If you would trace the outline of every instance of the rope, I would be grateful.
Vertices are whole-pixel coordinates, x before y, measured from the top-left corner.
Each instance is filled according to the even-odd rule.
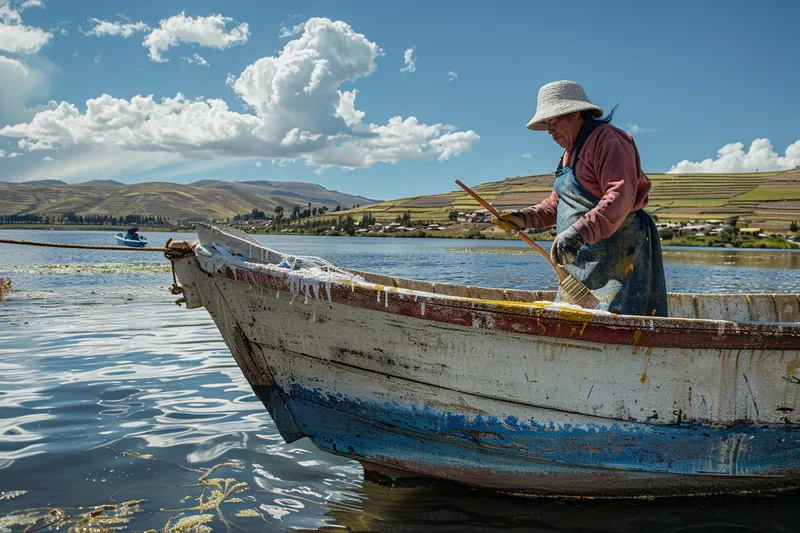
[[[170,248],[151,248],[139,247],[117,246],[90,245],[70,244],[54,243],[31,241],[11,239],[0,239],[0,244],[12,244],[49,247],[81,249],[108,250],[131,251],[156,252],[166,252],[171,251]]]
[[[187,256],[194,255],[194,250],[195,244],[182,241],[174,242],[170,237],[166,243],[166,247],[158,248],[153,248],[118,246],[88,245],[55,243],[9,239],[0,239],[0,244],[11,244],[74,249],[107,250],[132,251],[159,252],[163,252],[165,256],[172,264],[172,269],[173,283],[170,288],[170,292],[177,295],[183,293],[183,289],[179,284],[176,277],[174,266],[175,261]],[[175,302],[179,305],[186,300],[182,298]],[[6,295],[0,290],[0,300]],[[4,285],[0,283],[0,289],[5,289]]]

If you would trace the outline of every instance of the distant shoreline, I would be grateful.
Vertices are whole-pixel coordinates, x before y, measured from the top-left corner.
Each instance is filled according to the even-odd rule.
[[[398,238],[403,239],[417,239],[421,238],[479,240],[514,241],[519,237],[499,232],[484,232],[477,229],[439,230],[420,230],[410,232],[370,233],[351,235],[341,232],[316,234],[303,232],[252,232],[253,235],[267,235],[301,237],[305,236]],[[756,238],[740,240],[740,246],[727,245],[718,238],[708,237],[684,236],[660,241],[663,247],[708,247],[726,249],[800,249],[800,244],[783,238]],[[105,231],[110,233],[127,230],[130,226],[55,225],[35,224],[2,224],[0,229],[17,230],[93,231]],[[197,230],[191,228],[172,228],[137,226],[140,233],[193,233]],[[551,231],[528,235],[538,241],[548,242],[553,240],[554,235]]]
[[[181,233],[192,233],[196,230],[192,228],[175,228],[151,227],[138,225],[110,226],[86,225],[21,224],[1,224],[0,230],[44,230],[67,231],[104,231],[113,232],[126,231],[132,227],[137,227],[139,232],[157,232],[166,233],[170,232]]]

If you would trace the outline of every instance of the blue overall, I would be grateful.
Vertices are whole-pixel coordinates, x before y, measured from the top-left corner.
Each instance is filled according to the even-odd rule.
[[[586,244],[581,247],[574,262],[566,266],[566,270],[593,292],[600,301],[599,309],[619,314],[651,316],[668,316],[666,287],[660,239],[653,219],[642,209],[629,214],[614,234],[593,244]],[[570,227],[582,216],[598,205],[599,201],[577,181],[574,170],[581,150],[587,138],[602,122],[589,121],[579,134],[569,166],[558,165],[554,188],[559,198],[557,212],[557,232],[561,233]],[[560,289],[556,301],[560,300],[561,293]]]

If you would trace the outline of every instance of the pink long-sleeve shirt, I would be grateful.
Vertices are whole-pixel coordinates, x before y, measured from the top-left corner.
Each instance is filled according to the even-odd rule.
[[[638,150],[632,137],[624,131],[610,124],[606,124],[599,127],[589,135],[581,151],[574,171],[577,181],[599,200],[598,205],[576,221],[574,226],[586,243],[591,244],[610,236],[617,230],[629,213],[642,209],[647,205],[651,182],[642,170]],[[554,190],[549,197],[538,204],[522,209],[527,227],[544,227],[556,224],[559,197]],[[563,166],[569,165],[572,155],[571,151],[566,151],[563,160]]]

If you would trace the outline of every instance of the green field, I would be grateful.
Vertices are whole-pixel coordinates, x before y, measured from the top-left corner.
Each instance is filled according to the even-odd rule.
[[[800,218],[800,170],[793,171],[734,174],[653,174],[648,176],[652,183],[647,210],[664,222],[687,222],[738,217],[738,226],[757,226],[769,231],[786,232],[791,222]],[[359,218],[368,210],[379,222],[391,222],[407,211],[411,213],[413,221],[443,222],[448,220],[448,213],[452,210],[471,214],[482,207],[465,193],[455,189],[434,195],[399,199],[341,212]],[[542,201],[552,190],[553,174],[509,178],[503,181],[486,183],[473,187],[476,192],[502,209],[522,208]]]
[[[767,201],[796,200],[800,200],[800,187],[792,188],[785,187],[783,188],[779,188],[759,187],[735,198],[738,200]]]

